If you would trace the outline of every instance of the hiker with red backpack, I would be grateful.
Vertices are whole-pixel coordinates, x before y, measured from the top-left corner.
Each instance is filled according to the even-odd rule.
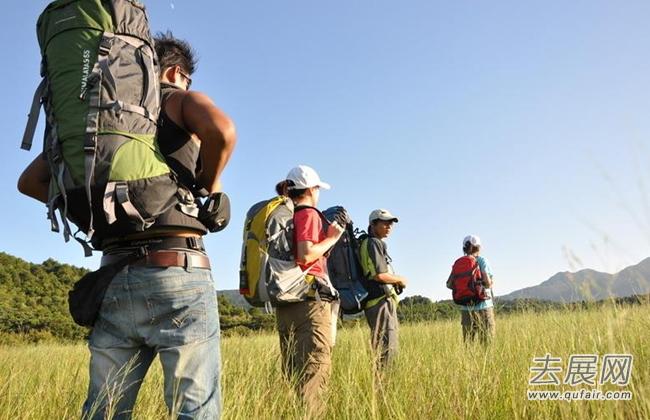
[[[387,247],[384,241],[391,233],[393,225],[398,222],[398,218],[385,209],[376,209],[370,213],[369,218],[368,236],[361,240],[360,249],[360,263],[366,279],[365,285],[368,295],[365,301],[364,312],[371,331],[372,347],[378,358],[378,366],[383,368],[390,364],[396,357],[398,350],[398,320],[397,315],[398,295],[406,287],[407,281],[405,277],[395,274],[391,264],[392,260],[387,251]]]
[[[66,240],[73,236],[91,253],[90,244],[103,253],[100,269],[84,276],[70,293],[69,306],[74,321],[89,328],[90,374],[88,394],[83,407],[83,418],[130,418],[142,382],[156,355],[160,358],[164,379],[164,398],[172,418],[220,418],[220,332],[215,287],[201,236],[226,227],[229,210],[225,196],[220,193],[220,176],[232,153],[236,140],[233,122],[204,94],[188,91],[196,62],[190,45],[167,34],[157,39],[155,52],[144,7],[135,1],[117,0],[110,2],[57,1],[50,4],[39,19],[38,30],[43,56],[43,81],[38,89],[22,145],[29,150],[38,112],[37,98],[45,105],[47,118],[45,149],[22,173],[17,186],[22,193],[47,204],[53,231],[60,229],[54,211],[59,210]],[[70,233],[68,221],[74,222],[86,236],[85,240]],[[183,153],[165,157],[159,153],[165,146]],[[160,95],[159,79],[174,93]],[[195,199],[201,190],[209,196],[204,203]]]
[[[456,260],[446,284],[448,288],[452,290],[452,298],[461,311],[461,323],[464,342],[473,341],[478,338],[484,343],[490,342],[495,334],[495,319],[492,296],[493,274],[487,259],[480,255],[481,249],[481,241],[479,237],[474,235],[467,235],[463,241],[463,256]]]

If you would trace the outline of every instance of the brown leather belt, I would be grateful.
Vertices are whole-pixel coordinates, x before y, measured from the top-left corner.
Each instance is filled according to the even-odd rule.
[[[149,251],[146,255],[132,263],[131,266],[167,267],[175,267],[200,268],[209,269],[211,268],[209,260],[207,256],[195,253],[182,251],[161,250],[159,251]],[[112,255],[103,255],[101,261],[101,266],[109,265],[117,262],[125,257],[125,255],[116,254]]]

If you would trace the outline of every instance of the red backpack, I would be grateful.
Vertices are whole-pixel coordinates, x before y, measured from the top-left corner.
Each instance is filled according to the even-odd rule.
[[[457,304],[467,306],[477,304],[487,299],[488,297],[483,286],[481,273],[479,265],[476,259],[472,256],[463,256],[456,260],[452,268],[452,272],[450,276],[453,301]]]

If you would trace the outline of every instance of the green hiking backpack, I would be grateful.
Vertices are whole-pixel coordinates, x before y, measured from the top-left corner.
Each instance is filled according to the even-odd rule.
[[[157,60],[144,6],[134,0],[58,0],[49,4],[38,19],[37,32],[42,57],[41,70],[42,80],[35,94],[21,148],[30,150],[42,103],[47,119],[44,138],[43,154],[49,165],[51,177],[47,207],[52,230],[58,233],[59,227],[55,211],[60,213],[66,243],[72,236],[83,245],[87,256],[92,252],[89,242],[99,249],[103,239],[145,230],[153,224],[158,216],[179,202],[181,196],[178,184],[159,150],[156,139],[158,117],[160,112],[160,90]],[[72,235],[67,218],[80,229]],[[85,240],[77,236],[80,230],[86,235]]]

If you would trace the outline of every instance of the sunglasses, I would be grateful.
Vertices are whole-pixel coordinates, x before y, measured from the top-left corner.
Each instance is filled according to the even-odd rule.
[[[191,86],[192,82],[192,80],[190,76],[180,69],[180,66],[178,69],[179,74],[185,78],[187,82],[187,90],[189,90]]]

